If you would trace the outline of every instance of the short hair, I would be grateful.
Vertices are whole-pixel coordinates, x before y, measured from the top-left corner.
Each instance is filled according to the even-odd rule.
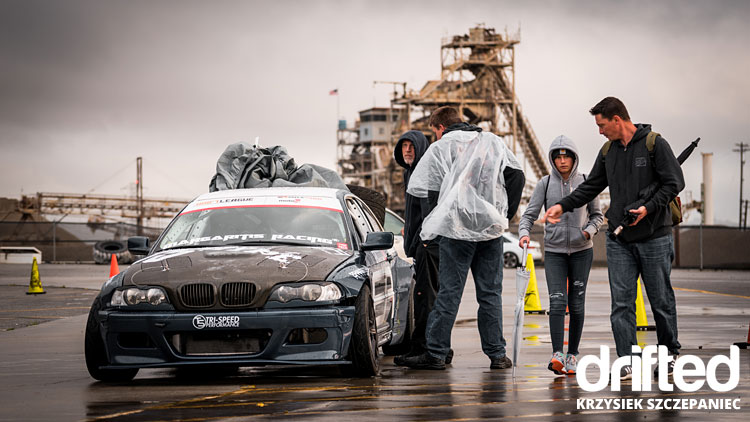
[[[444,106],[438,108],[434,110],[430,117],[429,122],[429,126],[437,128],[440,124],[446,128],[452,124],[461,123],[462,121],[457,110],[455,108],[448,106]]]
[[[610,120],[616,115],[625,121],[630,121],[630,116],[623,102],[615,97],[606,97],[590,109],[590,114],[594,116],[599,114],[603,117]]]

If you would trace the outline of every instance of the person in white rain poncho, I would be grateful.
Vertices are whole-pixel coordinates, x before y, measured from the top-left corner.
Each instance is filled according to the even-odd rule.
[[[462,122],[457,111],[450,107],[441,107],[431,114],[430,125],[439,140],[430,146],[412,174],[407,191],[411,195],[428,199],[432,210],[422,223],[421,240],[440,239],[439,278],[440,288],[434,307],[429,316],[426,333],[426,353],[405,359],[405,366],[421,369],[444,369],[446,357],[450,349],[450,338],[468,272],[472,270],[479,305],[478,323],[483,352],[491,359],[491,369],[509,368],[512,364],[505,351],[505,340],[502,333],[502,263],[503,247],[501,235],[518,208],[525,179],[517,159],[500,138],[475,126]]]

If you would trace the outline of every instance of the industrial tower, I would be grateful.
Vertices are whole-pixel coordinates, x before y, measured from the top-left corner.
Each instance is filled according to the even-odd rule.
[[[353,129],[340,125],[338,133],[338,164],[340,173],[347,183],[352,183],[378,190],[386,195],[389,208],[399,212],[403,211],[403,185],[401,168],[392,160],[393,150],[400,134],[409,129],[421,130],[433,142],[434,137],[427,124],[431,112],[440,106],[452,106],[457,108],[466,121],[479,126],[501,137],[526,167],[527,185],[524,191],[524,201],[528,201],[532,189],[538,179],[550,172],[545,155],[528,120],[523,114],[515,91],[515,45],[520,42],[520,35],[497,34],[494,29],[480,25],[470,29],[468,34],[454,36],[441,41],[441,79],[428,81],[419,91],[408,90],[405,83],[393,82],[394,94],[389,108],[371,109],[360,112],[360,119]],[[374,136],[371,122],[376,117],[390,129],[383,137]],[[401,84],[401,93],[396,89]]]

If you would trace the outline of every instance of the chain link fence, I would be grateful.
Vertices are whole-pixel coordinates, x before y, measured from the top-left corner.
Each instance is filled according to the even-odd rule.
[[[55,262],[88,263],[95,262],[95,246],[99,243],[107,248],[99,248],[100,252],[112,247],[112,243],[101,243],[109,241],[118,241],[125,245],[129,237],[138,235],[149,237],[154,242],[164,228],[148,227],[139,227],[133,224],[121,223],[88,223],[66,222],[34,222],[28,221],[12,222],[2,221],[0,225],[0,246],[33,246],[42,251],[42,258],[44,262]]]

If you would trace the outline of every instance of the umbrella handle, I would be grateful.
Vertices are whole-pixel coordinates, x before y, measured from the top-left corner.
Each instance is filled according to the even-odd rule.
[[[518,267],[525,267],[528,255],[527,248],[528,250],[528,245],[530,242],[530,240],[524,244],[523,252],[523,256],[519,263]]]

